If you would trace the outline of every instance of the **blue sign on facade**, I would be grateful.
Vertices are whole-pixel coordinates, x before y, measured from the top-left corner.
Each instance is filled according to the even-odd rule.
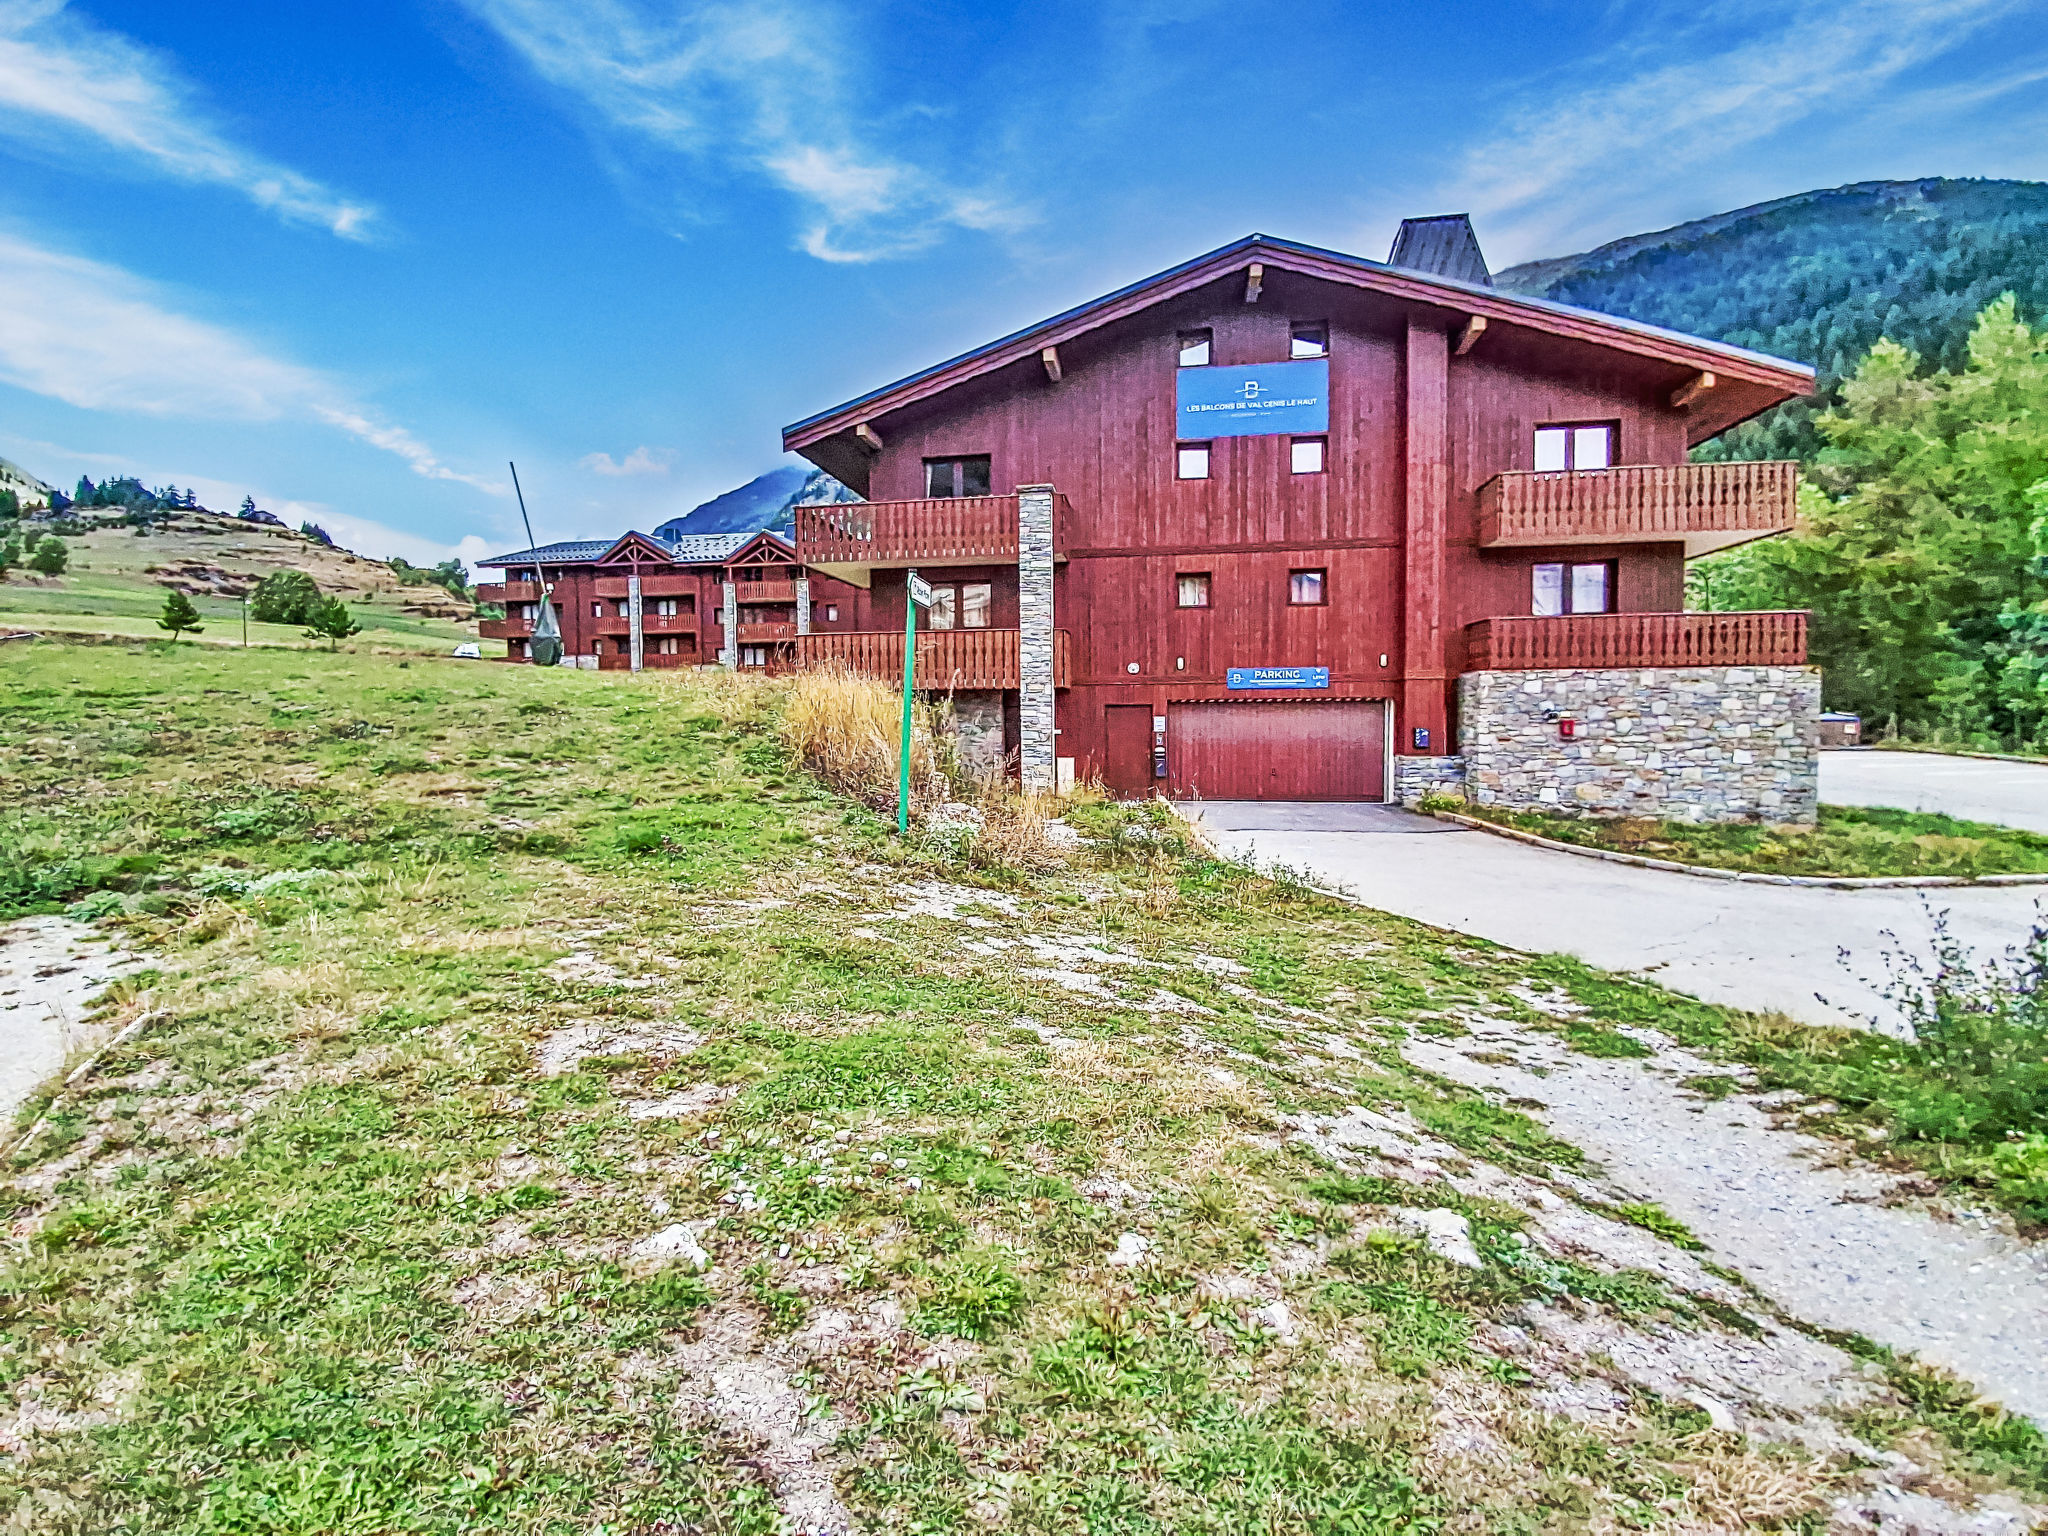
[[[1325,434],[1329,428],[1329,366],[1327,358],[1251,365],[1181,368],[1177,375],[1177,434],[1184,441],[1273,434]]]
[[[1230,690],[1245,691],[1304,689],[1327,689],[1330,685],[1330,669],[1326,667],[1233,667],[1227,669],[1226,682]]]

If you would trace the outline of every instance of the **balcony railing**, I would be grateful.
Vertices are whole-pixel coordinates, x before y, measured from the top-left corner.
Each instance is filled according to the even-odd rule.
[[[1013,689],[1019,686],[1019,631],[1012,629],[928,631],[918,635],[917,686],[922,689],[945,690]],[[836,666],[887,680],[900,681],[903,667],[903,635],[899,632],[812,633],[797,640],[797,664],[802,670]],[[1054,685],[1067,687],[1069,674],[1069,638],[1066,630],[1054,631]]]
[[[482,619],[479,624],[480,638],[499,639],[529,636],[532,632],[532,623],[522,619]]]
[[[759,580],[755,581],[740,581],[735,584],[736,602],[740,605],[765,605],[794,604],[797,599],[795,580]]]
[[[736,626],[737,640],[741,643],[754,644],[792,641],[797,638],[797,628],[793,622],[779,623],[742,623]]]
[[[501,603],[512,601],[537,601],[541,595],[540,583],[512,581],[499,583],[478,583],[476,588],[478,602]]]
[[[1684,543],[1688,557],[1792,528],[1795,521],[1798,466],[1786,461],[1615,467],[1606,470],[1502,473],[1479,489],[1480,546],[1505,547],[1662,541]]]
[[[1018,497],[1014,495],[854,503],[795,507],[795,537],[799,560],[808,565],[890,566],[967,564],[1013,562],[1018,556]],[[1065,497],[1056,495],[1056,517],[1064,510]]]
[[[696,594],[700,588],[700,578],[695,574],[664,573],[642,575],[642,598],[675,597]],[[596,596],[617,599],[629,597],[628,577],[624,575],[604,575],[596,578],[594,586]]]
[[[1661,613],[1493,618],[1467,626],[1467,667],[1472,670],[1718,666],[1798,666],[1807,662],[1807,614],[1804,610],[1718,613]]]
[[[664,616],[643,612],[642,631],[644,635],[695,634],[698,628],[698,618],[692,613]],[[609,612],[592,620],[596,633],[607,636],[628,636],[631,629],[630,617]]]

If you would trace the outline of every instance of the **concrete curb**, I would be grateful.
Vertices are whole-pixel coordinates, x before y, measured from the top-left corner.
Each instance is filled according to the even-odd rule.
[[[1720,869],[1582,846],[1451,812],[1430,812],[1437,819],[1542,848],[1621,865],[1667,871],[1695,877],[1733,882],[1809,888],[1854,889],[1936,888],[1978,886],[2048,886],[2048,873],[1991,875],[1979,877],[1836,877],[1787,875]]]

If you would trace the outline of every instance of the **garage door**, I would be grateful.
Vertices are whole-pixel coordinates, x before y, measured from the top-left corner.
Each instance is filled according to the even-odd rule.
[[[1168,738],[1169,792],[1176,797],[1215,800],[1383,800],[1386,708],[1384,702],[1284,702],[1176,704],[1170,707]]]

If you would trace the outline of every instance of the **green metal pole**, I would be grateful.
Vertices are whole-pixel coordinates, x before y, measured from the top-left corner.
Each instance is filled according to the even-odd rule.
[[[910,584],[916,575],[914,571],[906,573],[905,601],[906,614],[902,720],[899,759],[899,793],[897,819],[899,834],[907,837],[912,774],[911,765],[916,625],[916,602],[912,600]]]

